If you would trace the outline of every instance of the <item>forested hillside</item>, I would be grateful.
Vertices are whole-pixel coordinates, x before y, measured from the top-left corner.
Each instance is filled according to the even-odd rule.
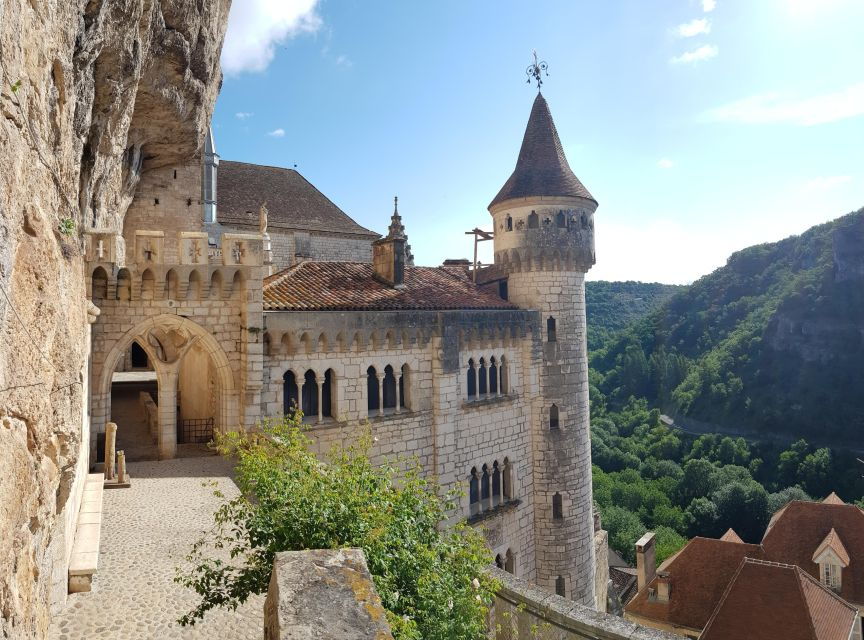
[[[629,397],[646,398],[665,412],[759,435],[769,433],[793,434],[860,444],[864,441],[864,209],[778,242],[754,246],[731,255],[726,265],[674,294],[655,311],[595,349],[591,357],[594,385],[613,409],[623,407]]]
[[[619,331],[642,319],[657,308],[683,287],[658,283],[647,283],[632,281],[619,282],[611,281],[587,281],[586,286],[586,312],[588,324],[588,347],[590,351],[600,347],[614,332]]]

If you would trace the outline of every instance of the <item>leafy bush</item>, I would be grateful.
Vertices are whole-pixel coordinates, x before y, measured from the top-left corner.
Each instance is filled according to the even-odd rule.
[[[362,548],[395,637],[399,640],[486,638],[486,616],[496,584],[482,570],[492,561],[481,535],[466,525],[443,526],[454,495],[440,498],[435,487],[421,477],[415,465],[402,472],[393,466],[372,464],[368,455],[371,439],[367,434],[349,448],[335,449],[321,462],[311,451],[298,419],[288,417],[263,424],[261,434],[232,433],[219,438],[218,447],[221,454],[237,456],[236,476],[241,496],[223,502],[215,515],[216,527],[195,544],[187,560],[192,568],[179,569],[176,581],[195,590],[202,598],[198,605],[179,620],[182,625],[193,624],[213,607],[236,607],[252,594],[266,592],[276,551],[312,549]],[[229,551],[230,561],[211,556],[213,548]]]

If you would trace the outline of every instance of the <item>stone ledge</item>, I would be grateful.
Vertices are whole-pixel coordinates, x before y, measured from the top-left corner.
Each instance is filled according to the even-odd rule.
[[[265,640],[393,640],[382,604],[374,586],[362,550],[358,549],[283,551],[276,554],[264,610]]]
[[[497,405],[502,404],[508,404],[514,401],[518,396],[517,394],[509,393],[498,396],[485,397],[472,400],[463,401],[462,406],[463,410],[468,410]]]
[[[104,477],[101,473],[88,474],[85,485],[75,533],[74,541],[68,571],[68,589],[70,593],[91,591],[92,575],[97,571],[100,544],[102,504]]]
[[[473,525],[482,521],[492,518],[496,516],[513,510],[521,503],[521,499],[512,499],[499,504],[499,505],[468,517],[466,521],[468,525]]]

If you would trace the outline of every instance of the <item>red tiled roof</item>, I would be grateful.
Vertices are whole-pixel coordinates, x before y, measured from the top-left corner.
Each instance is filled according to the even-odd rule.
[[[846,503],[834,492],[831,492],[823,501],[823,503],[830,504],[837,504],[841,505]]]
[[[743,541],[733,529],[729,528],[726,532],[720,539],[721,540],[732,542],[743,543]]]
[[[813,554],[813,561],[816,562],[818,557],[827,549],[830,549],[841,562],[843,567],[848,566],[850,559],[848,552],[839,537],[835,529],[832,529]]]
[[[510,199],[534,196],[552,196],[579,197],[594,200],[592,196],[571,170],[565,155],[547,103],[539,92],[533,105],[525,131],[516,166],[512,174],[490,204],[490,208],[499,203]]]
[[[740,564],[702,634],[699,640],[736,640],[745,638],[751,640],[848,640],[857,614],[856,609],[844,601],[796,566],[767,562],[745,558]]]
[[[669,573],[671,588],[669,603],[650,601],[648,597],[648,588],[643,588],[625,608],[627,613],[673,625],[697,629],[703,628],[744,557],[763,559],[764,555],[759,545],[697,537],[690,540],[684,548],[661,565],[659,570]],[[647,586],[656,588],[656,578]]]
[[[237,224],[258,227],[260,205],[266,202],[268,210],[268,227],[275,229],[281,228],[360,235],[373,239],[380,235],[359,225],[295,170],[291,169],[222,160],[218,168],[217,219],[226,225]]]
[[[864,511],[852,504],[837,504],[833,502],[814,502],[792,501],[775,515],[761,542],[767,559],[797,565],[814,577],[819,578],[818,565],[811,559],[833,528],[841,541],[849,557],[849,565],[842,570],[840,595],[846,600],[857,603],[864,603]]]
[[[375,311],[400,310],[510,310],[518,307],[494,294],[483,290],[472,282],[461,267],[405,267],[405,287],[399,290],[373,278],[373,264],[350,262],[319,262],[305,261],[265,279],[263,297],[265,310],[308,311],[340,311],[344,310]]]

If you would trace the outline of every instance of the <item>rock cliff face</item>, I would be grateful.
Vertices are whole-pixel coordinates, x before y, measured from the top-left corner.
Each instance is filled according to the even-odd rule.
[[[0,548],[0,637],[42,637],[47,629],[50,602],[62,599],[71,497],[85,463],[87,371],[89,330],[83,259],[83,232],[93,229],[121,233],[124,216],[141,174],[149,169],[190,159],[199,149],[222,80],[218,62],[231,0],[0,0],[0,286]]]

